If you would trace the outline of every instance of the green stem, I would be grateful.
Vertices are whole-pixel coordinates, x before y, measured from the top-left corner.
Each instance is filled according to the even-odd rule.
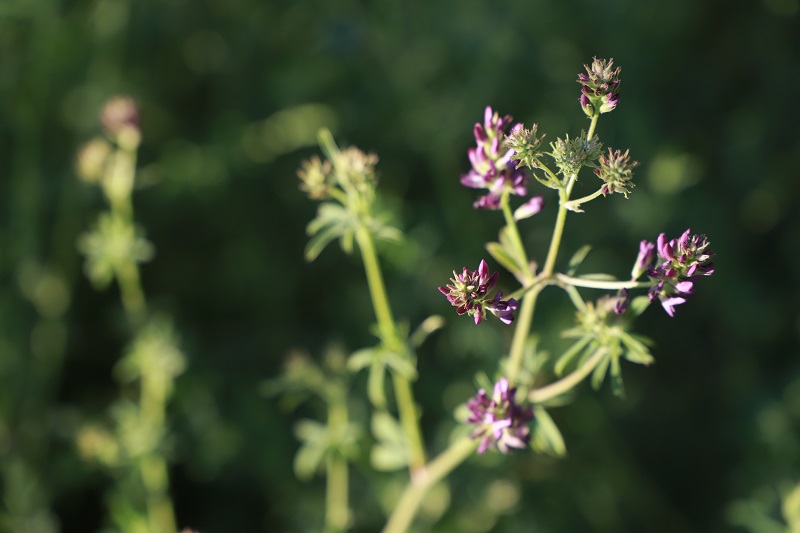
[[[649,288],[653,286],[653,282],[619,281],[592,280],[588,279],[571,277],[564,274],[556,273],[555,277],[560,283],[576,287],[612,290],[644,288]]]
[[[167,464],[163,456],[158,451],[153,451],[142,458],[139,464],[141,478],[145,489],[148,520],[151,532],[168,533],[173,533],[177,530],[172,503],[168,494],[169,484]],[[165,411],[170,379],[151,368],[142,368],[139,415],[156,432],[162,432],[165,424]]]
[[[512,340],[508,362],[507,371],[507,379],[512,386],[516,383],[517,375],[521,366],[526,342],[529,334],[535,308],[535,304],[542,287],[534,289],[523,297],[522,302],[516,322],[516,328]]]
[[[137,326],[142,324],[146,316],[147,310],[147,306],[144,294],[141,285],[138,267],[135,262],[127,262],[120,266],[117,272],[117,281],[119,286],[121,299],[125,312],[132,325]]]
[[[364,265],[371,297],[381,338],[388,347],[398,349],[402,348],[402,341],[398,338],[394,320],[388,301],[379,264],[371,235],[366,227],[360,226],[356,232],[356,238],[358,242]],[[409,466],[412,474],[426,463],[423,443],[418,421],[419,419],[410,384],[406,378],[396,373],[392,374],[400,421],[405,433],[408,443],[410,457]]]
[[[593,137],[600,114],[598,113],[592,117],[590,127],[588,132],[587,133],[587,140],[589,140]]]
[[[567,201],[569,192],[565,191],[560,193],[562,197],[548,252],[541,276],[546,277],[552,275],[555,263],[560,246],[567,213],[567,210],[564,205]],[[570,189],[571,181],[568,187]]]
[[[340,453],[331,453],[326,460],[326,483],[325,533],[336,533],[346,531],[350,517],[348,494],[349,490],[349,477],[347,461]],[[345,431],[349,420],[345,396],[331,400],[328,407],[328,430],[330,435],[342,435]]]
[[[393,510],[382,533],[402,533],[407,530],[417,513],[420,505],[429,489],[446,476],[473,454],[479,442],[470,438],[466,437],[451,444],[449,448],[443,452],[415,477],[413,477],[406,487],[398,503]]]
[[[544,387],[537,389],[531,390],[528,395],[528,400],[533,403],[542,403],[550,399],[560,395],[570,390],[592,372],[594,368],[598,365],[607,353],[606,350],[600,349],[593,354],[582,366],[560,380]]]
[[[603,194],[603,189],[602,187],[595,192],[579,199],[572,200],[566,203],[565,206],[568,210],[575,212],[583,212],[578,206],[591,200]]]

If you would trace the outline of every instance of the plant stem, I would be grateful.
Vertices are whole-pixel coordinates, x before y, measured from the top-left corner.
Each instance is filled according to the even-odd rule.
[[[598,114],[600,113],[596,114],[592,117],[590,127],[588,132],[587,133],[587,140],[589,140],[593,137],[596,127],[600,114]]]
[[[338,533],[346,530],[349,522],[350,514],[348,497],[349,485],[348,465],[346,459],[338,453],[330,453],[326,460],[326,483],[325,533]],[[348,421],[346,398],[343,394],[342,397],[332,399],[328,406],[328,430],[330,435],[340,435],[345,432]]]
[[[402,533],[407,530],[416,514],[421,503],[428,490],[451,472],[471,455],[476,449],[478,441],[465,437],[453,443],[414,478],[407,485],[398,503],[393,510],[382,533]]]
[[[175,533],[176,525],[172,503],[168,495],[169,484],[167,464],[163,456],[158,451],[153,451],[142,458],[139,465],[141,478],[145,489],[148,520],[152,532],[167,533]],[[169,377],[162,374],[156,369],[151,367],[142,367],[141,372],[141,382],[139,415],[154,432],[162,433],[165,425],[165,408],[171,381]]]
[[[524,295],[518,316],[516,320],[516,328],[512,340],[507,369],[507,379],[512,386],[516,383],[517,375],[521,366],[524,353],[525,346],[529,333],[532,322],[536,301],[541,290],[541,286]]]
[[[388,347],[396,349],[402,349],[402,341],[398,338],[395,324],[386,293],[379,264],[371,235],[368,229],[362,225],[356,230],[356,237],[361,253],[364,265],[371,297],[381,338]],[[409,467],[412,474],[426,463],[425,453],[418,421],[418,416],[411,386],[406,378],[396,373],[392,374],[400,421],[406,435],[409,452]]]
[[[623,281],[594,280],[588,279],[571,277],[560,273],[556,273],[555,277],[558,282],[576,287],[612,290],[642,288],[649,288],[653,286],[653,282]]]
[[[565,205],[566,208],[574,212],[584,212],[577,207],[603,194],[603,189],[602,187],[595,192],[582,198],[569,201]]]
[[[537,389],[531,390],[528,395],[528,400],[533,403],[541,403],[567,392],[589,375],[592,371],[601,361],[607,353],[603,348],[595,352],[582,366],[560,380],[544,387]]]

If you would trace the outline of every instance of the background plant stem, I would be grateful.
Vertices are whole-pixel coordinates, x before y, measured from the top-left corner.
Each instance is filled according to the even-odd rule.
[[[379,264],[373,243],[372,236],[366,227],[360,226],[356,232],[356,237],[361,253],[371,297],[382,341],[391,349],[404,350],[402,341],[398,338],[396,326],[388,301]],[[393,372],[392,376],[400,421],[406,437],[409,451],[409,467],[413,475],[416,470],[424,465],[426,461],[424,447],[419,426],[417,410],[414,400],[410,383],[405,377]]]

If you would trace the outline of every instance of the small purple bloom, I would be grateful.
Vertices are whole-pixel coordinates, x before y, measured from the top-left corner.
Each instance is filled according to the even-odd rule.
[[[514,319],[514,313],[518,306],[518,301],[512,298],[506,301],[501,300],[503,292],[499,292],[493,297],[489,296],[496,284],[499,276],[498,271],[490,275],[488,264],[482,259],[477,270],[471,272],[467,267],[463,267],[461,275],[453,271],[453,277],[450,284],[438,287],[439,291],[446,296],[451,305],[457,307],[457,315],[467,314],[473,317],[477,325],[485,318],[487,309],[504,323],[511,324]]]
[[[518,196],[526,196],[527,190],[528,178],[522,170],[518,169],[519,163],[514,157],[516,152],[512,149],[502,149],[502,142],[505,136],[505,131],[513,119],[507,115],[502,118],[487,105],[484,114],[484,124],[476,123],[474,127],[474,134],[477,146],[468,150],[468,155],[472,168],[467,174],[462,175],[461,182],[463,186],[479,189],[486,189],[490,192],[474,202],[473,207],[480,209],[499,209],[502,197],[505,191]]]
[[[482,455],[494,444],[499,451],[505,454],[512,448],[524,449],[530,440],[530,430],[526,423],[533,419],[532,407],[524,408],[515,401],[516,388],[511,388],[507,379],[504,377],[496,382],[491,398],[484,389],[480,389],[476,395],[467,402],[467,406],[471,413],[470,417],[465,421],[478,427],[470,437],[481,439],[477,452]]]
[[[675,306],[685,303],[686,297],[694,293],[694,286],[699,277],[714,274],[714,265],[710,258],[715,254],[709,249],[710,244],[704,235],[692,235],[689,228],[677,239],[668,240],[665,234],[661,233],[657,240],[658,257],[656,266],[648,269],[647,274],[650,278],[657,282],[649,291],[650,300],[659,299],[662,305],[669,316],[674,316]]]

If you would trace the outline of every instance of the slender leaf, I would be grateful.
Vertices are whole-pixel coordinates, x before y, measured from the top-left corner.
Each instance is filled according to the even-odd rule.
[[[602,384],[608,369],[610,362],[611,357],[607,355],[602,358],[602,359],[593,372],[591,380],[591,384],[593,389],[598,390]]]
[[[566,455],[566,448],[565,443],[559,429],[545,409],[537,405],[534,409],[534,419],[532,426],[531,448],[538,453],[542,453],[556,457],[562,457]]]
[[[593,338],[589,336],[584,336],[570,347],[558,360],[555,364],[554,371],[557,376],[561,376],[565,369]]]
[[[384,384],[385,382],[385,368],[382,361],[375,357],[370,368],[368,376],[367,389],[368,397],[373,406],[377,408],[385,408],[387,403]]]
[[[568,268],[566,274],[573,277],[575,273],[592,248],[590,245],[584,245],[575,252],[570,260],[568,264]]]
[[[620,398],[625,398],[625,393],[620,364],[619,357],[615,357],[611,356],[611,368],[610,370],[612,391],[614,395]]]
[[[501,244],[497,242],[490,242],[485,245],[486,249],[493,258],[502,266],[507,270],[516,276],[522,269],[511,254],[509,254]]]

